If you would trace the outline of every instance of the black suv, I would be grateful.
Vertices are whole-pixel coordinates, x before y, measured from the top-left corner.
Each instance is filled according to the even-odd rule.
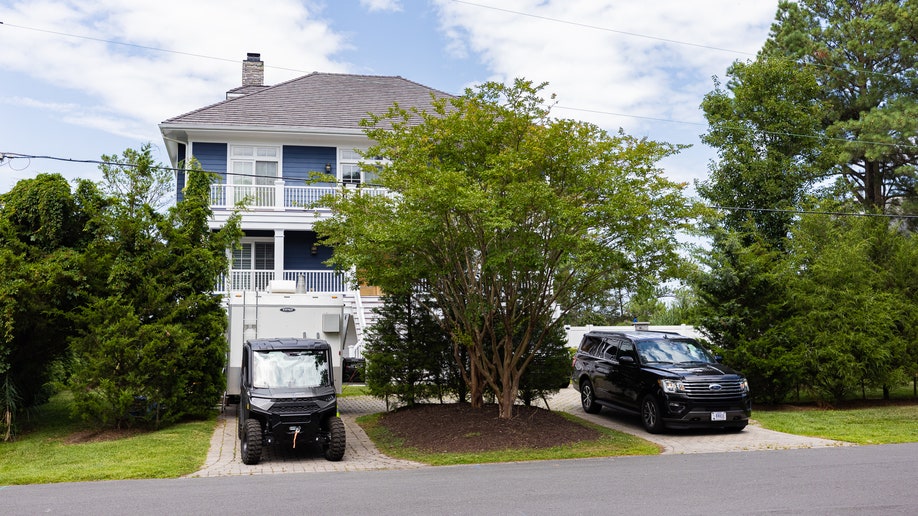
[[[591,331],[584,336],[572,364],[572,385],[580,392],[583,409],[588,413],[598,413],[603,406],[640,415],[643,425],[648,432],[657,433],[666,428],[722,428],[738,432],[744,429],[751,414],[751,400],[746,378],[722,364],[695,340],[675,333],[650,331]]]

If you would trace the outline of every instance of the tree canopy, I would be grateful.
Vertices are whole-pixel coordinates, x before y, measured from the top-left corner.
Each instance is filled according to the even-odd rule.
[[[519,79],[511,85],[487,83],[456,98],[434,100],[431,112],[396,107],[367,121],[367,135],[376,142],[366,156],[383,159],[377,182],[392,193],[387,196],[362,195],[360,191],[330,200],[334,217],[316,226],[327,243],[336,249],[332,263],[393,295],[422,288],[436,304],[437,314],[452,338],[455,355],[467,350],[470,364],[465,374],[473,404],[479,404],[486,387],[497,395],[502,417],[509,417],[522,375],[561,316],[576,307],[601,301],[612,288],[633,284],[642,276],[668,276],[679,264],[675,234],[691,211],[682,193],[684,185],[671,182],[655,164],[678,150],[676,146],[606,132],[589,123],[553,118],[540,93],[544,86]]]
[[[17,183],[10,192],[0,196],[0,260],[4,273],[0,279],[0,412],[8,438],[15,415],[48,399],[50,382],[68,382],[72,388],[78,413],[103,425],[148,424],[152,426],[208,412],[224,390],[225,312],[211,292],[217,278],[227,267],[225,250],[239,234],[235,217],[217,234],[208,229],[210,176],[191,162],[184,199],[167,210],[163,210],[174,179],[170,171],[153,162],[148,144],[139,150],[127,149],[121,156],[104,156],[102,183],[79,181],[74,190],[60,174],[43,174]]]
[[[760,399],[780,402],[793,388],[808,387],[819,398],[836,400],[869,386],[887,387],[896,379],[918,371],[913,323],[918,303],[914,288],[915,218],[907,216],[918,206],[916,83],[918,51],[918,2],[878,0],[781,2],[769,38],[753,62],[732,64],[725,89],[718,82],[702,103],[710,128],[703,140],[719,151],[707,180],[697,184],[700,195],[722,208],[721,216],[708,219],[705,228],[712,247],[699,255],[704,269],[692,279],[699,299],[697,323],[750,378]]]

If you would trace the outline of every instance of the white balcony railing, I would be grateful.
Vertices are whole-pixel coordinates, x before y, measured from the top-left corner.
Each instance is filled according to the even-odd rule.
[[[267,210],[280,211],[313,209],[322,197],[328,195],[340,195],[343,191],[343,187],[335,186],[287,186],[283,180],[277,180],[274,185],[246,185],[212,184],[210,189],[211,195],[211,207],[229,209],[233,207],[238,203],[244,203],[249,209],[259,211]],[[379,188],[360,188],[361,194],[374,196],[379,195],[385,195],[387,190]]]
[[[231,270],[228,275],[222,275],[218,280],[215,291],[221,293],[243,290],[254,291],[266,291],[269,282],[275,279],[281,279],[293,281],[297,281],[302,277],[304,281],[304,287],[307,292],[343,292],[350,289],[343,275],[334,271],[324,270],[288,270],[284,271],[281,278],[276,278],[275,271],[251,270]]]

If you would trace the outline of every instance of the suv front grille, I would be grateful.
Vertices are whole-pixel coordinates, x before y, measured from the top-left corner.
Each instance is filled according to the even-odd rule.
[[[698,380],[682,381],[688,398],[697,399],[717,400],[720,399],[732,399],[741,397],[743,393],[740,384],[740,380],[728,380],[722,381],[715,379],[710,380]]]

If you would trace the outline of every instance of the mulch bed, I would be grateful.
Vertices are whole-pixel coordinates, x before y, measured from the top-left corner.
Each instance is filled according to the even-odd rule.
[[[498,405],[489,403],[480,409],[474,409],[467,403],[449,404],[424,404],[403,408],[384,414],[378,423],[404,441],[405,445],[423,451],[437,453],[465,453],[527,448],[547,448],[597,439],[601,434],[596,430],[584,427],[568,420],[556,413],[537,407],[515,406],[512,419],[500,419]]]

